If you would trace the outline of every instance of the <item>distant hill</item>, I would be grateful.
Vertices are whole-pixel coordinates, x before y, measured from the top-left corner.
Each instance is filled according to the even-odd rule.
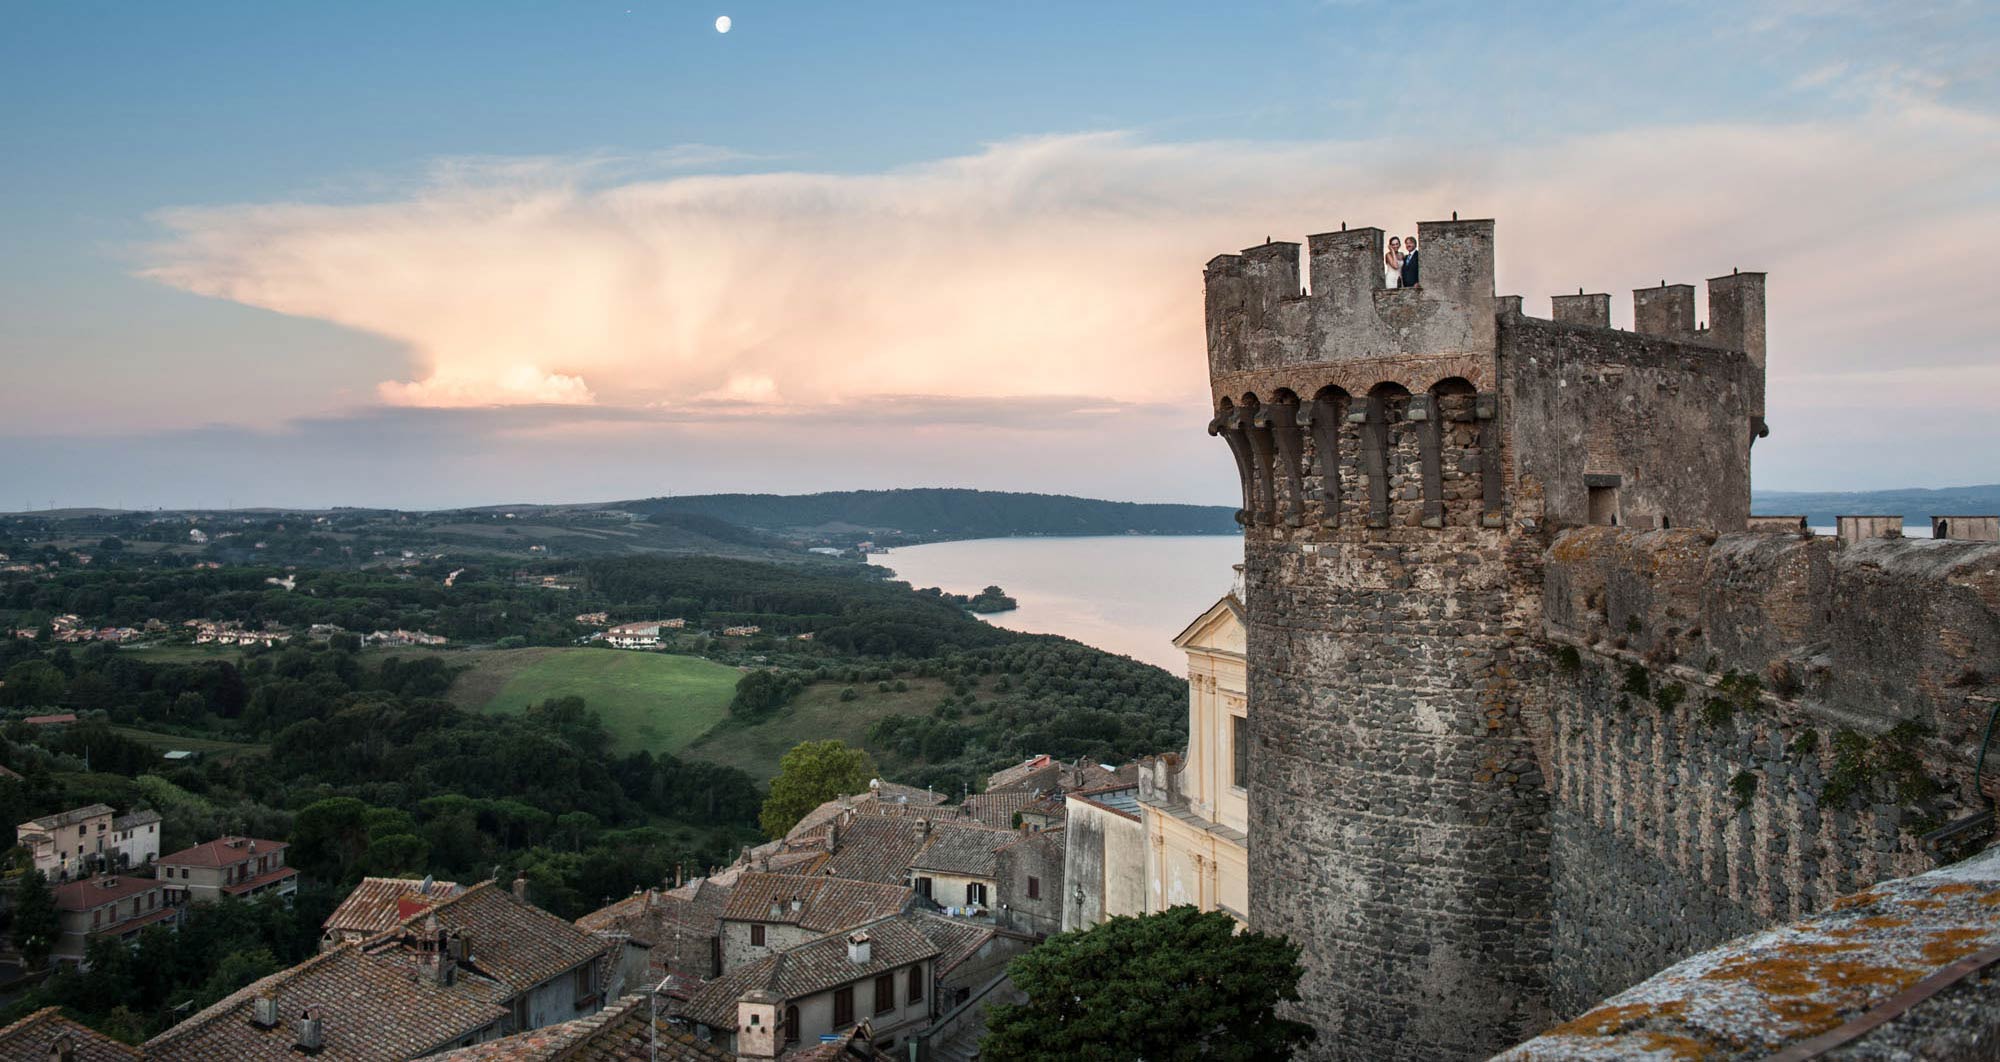
[[[1753,511],[1762,514],[1804,515],[1812,526],[1832,526],[1837,515],[1902,515],[1911,528],[1927,527],[1931,515],[2000,515],[2000,484],[1932,489],[1910,488],[1877,491],[1833,492],[1753,491]]]
[[[903,489],[832,492],[806,495],[722,494],[658,498],[615,504],[615,508],[631,511],[657,521],[664,517],[704,517],[762,531],[822,535],[867,534],[879,537],[893,532],[905,539],[929,540],[1020,535],[1153,534],[1237,534],[1232,507],[1102,501],[1071,496],[958,489]]]

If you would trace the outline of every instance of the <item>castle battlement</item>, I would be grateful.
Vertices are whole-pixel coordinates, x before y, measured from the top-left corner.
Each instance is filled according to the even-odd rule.
[[[1637,330],[1609,329],[1609,295],[1558,296],[1553,321],[1523,315],[1519,298],[1494,293],[1495,222],[1481,219],[1420,223],[1420,284],[1403,290],[1385,287],[1382,229],[1341,229],[1294,242],[1270,241],[1207,263],[1206,300],[1212,411],[1206,429],[1227,444],[1242,487],[1250,728],[1251,924],[1299,942],[1306,960],[1301,1013],[1321,1029],[1318,1057],[1477,1058],[1544,1027],[1553,1015],[1549,757],[1537,649],[1547,550],[1562,531],[1586,525],[1739,533],[1749,524],[1749,452],[1763,425],[1763,275],[1735,273],[1710,283],[1713,326],[1699,330],[1691,285],[1637,293]]]
[[[1748,516],[1749,446],[1763,432],[1764,274],[1736,272],[1708,281],[1713,326],[1698,328],[1692,285],[1663,285],[1634,292],[1636,330],[1609,329],[1609,294],[1556,295],[1552,320],[1525,316],[1519,297],[1494,296],[1494,221],[1420,222],[1421,283],[1411,288],[1385,287],[1381,228],[1346,229],[1312,235],[1303,246],[1310,288],[1300,288],[1301,244],[1275,240],[1211,260],[1206,267],[1208,346],[1214,412],[1207,429],[1228,443],[1241,480],[1245,526],[1347,530],[1504,528],[1596,523],[1741,529]]]

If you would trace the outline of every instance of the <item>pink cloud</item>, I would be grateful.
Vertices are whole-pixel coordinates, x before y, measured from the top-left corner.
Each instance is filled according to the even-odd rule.
[[[1347,223],[1399,230],[1448,213],[1499,218],[1500,287],[1543,313],[1551,291],[1612,290],[1615,321],[1630,320],[1626,289],[1753,268],[1771,272],[1772,418],[1780,427],[1833,412],[1832,374],[1977,365],[1991,350],[1983,307],[2000,213],[1988,176],[2000,163],[2000,122],[1925,102],[1881,105],[1838,123],[1682,125],[1487,147],[1392,142],[1154,143],[1121,133],[1049,137],[995,144],[975,154],[874,174],[771,173],[607,180],[591,166],[492,164],[448,167],[408,194],[352,205],[289,203],[167,211],[170,235],[145,275],[182,289],[387,336],[409,350],[409,377],[378,384],[383,402],[435,406],[577,403],[674,409],[703,404],[763,410],[852,408],[878,394],[928,394],[947,398],[1069,396],[1200,407],[1205,391],[1199,270],[1209,256],[1272,236],[1292,239]],[[1957,399],[2000,410],[1991,390]]]

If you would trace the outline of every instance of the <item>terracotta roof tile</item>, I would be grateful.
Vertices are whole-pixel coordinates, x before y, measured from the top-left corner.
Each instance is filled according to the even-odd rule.
[[[416,903],[426,908],[463,891],[456,882],[397,878],[365,877],[323,923],[323,928],[330,932],[373,934],[388,930],[416,913],[407,903]],[[424,881],[431,881],[427,889]]]
[[[153,878],[124,875],[105,875],[60,885],[53,891],[58,909],[74,912],[91,910],[96,907],[161,888],[161,882]]]
[[[836,846],[819,871],[831,877],[900,885],[906,880],[911,861],[928,841],[928,820],[893,816],[857,816],[838,829]]]
[[[916,894],[908,887],[818,876],[751,873],[742,874],[721,917],[726,920],[794,924],[809,932],[831,933],[908,909]]]
[[[936,957],[940,950],[914,923],[912,915],[906,914],[871,922],[854,930],[870,936],[870,957],[867,963],[853,963],[848,956],[848,934],[831,935],[744,965],[703,986],[690,999],[675,1004],[676,1014],[714,1028],[734,1028],[738,1000],[752,989],[765,989],[788,1001],[872,977],[912,963]]]
[[[210,867],[218,867],[234,864],[261,854],[283,851],[287,846],[286,842],[230,836],[225,836],[161,857],[160,862],[164,864]]]
[[[649,956],[650,976],[654,982],[672,972],[706,975],[713,972],[712,942],[719,936],[719,917],[729,901],[733,889],[702,877],[673,890],[647,890],[577,919],[578,927],[598,933],[623,933],[653,946]]]
[[[139,1050],[62,1016],[59,1007],[46,1007],[0,1029],[0,1060],[7,1062],[47,1062],[53,1055],[51,1048],[59,1040],[67,1036],[74,1051],[75,1062],[127,1062],[141,1057]]]
[[[514,898],[510,891],[485,881],[404,921],[398,927],[362,945],[373,953],[401,947],[405,935],[433,936],[439,928],[455,936],[469,936],[472,946],[467,965],[482,974],[523,992],[613,949],[616,945],[572,923]]]
[[[939,948],[940,953],[936,961],[937,975],[941,978],[997,936],[995,926],[967,922],[931,912],[912,912],[912,924],[922,932]]]
[[[507,1018],[508,1009],[420,979],[411,980],[407,971],[377,960],[351,943],[253,983],[145,1043],[145,1057],[163,1062],[211,1062],[218,1059],[295,1059],[293,1023],[310,1006],[323,1020],[324,1047],[319,1055],[328,1059],[383,1060],[412,1058],[453,1043]],[[263,1028],[251,1023],[252,1002],[261,995],[275,995],[282,1020],[275,1028]]]
[[[719,1062],[736,1057],[669,1022],[663,1005],[655,1033],[652,1004],[646,994],[635,994],[616,1001],[597,1014],[449,1052],[439,1057],[450,1062],[488,1062],[492,1060],[531,1062]]]
[[[1022,835],[1012,830],[998,829],[967,822],[944,822],[936,825],[927,844],[911,861],[911,868],[989,878],[997,876],[997,863],[994,853],[1000,848],[1019,840]]]

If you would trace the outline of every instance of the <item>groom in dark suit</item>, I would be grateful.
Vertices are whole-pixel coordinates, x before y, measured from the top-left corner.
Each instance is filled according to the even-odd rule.
[[[1419,271],[1417,239],[1414,235],[1406,239],[1406,254],[1399,274],[1399,287],[1406,288],[1419,286]]]

